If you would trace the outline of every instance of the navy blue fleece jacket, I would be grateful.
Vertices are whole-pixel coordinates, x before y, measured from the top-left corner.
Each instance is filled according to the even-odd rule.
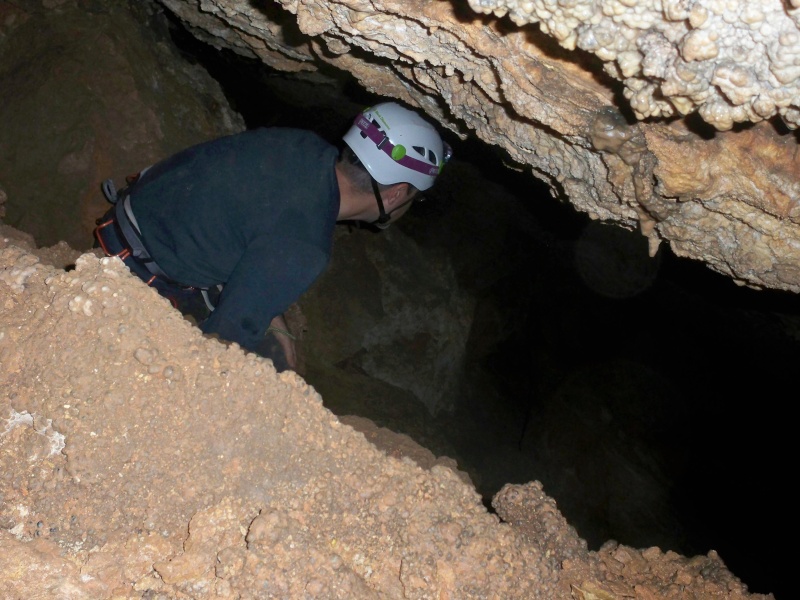
[[[225,284],[216,309],[200,327],[252,351],[262,339],[271,320],[299,298],[327,266],[331,254],[333,233],[339,210],[339,192],[334,166],[339,151],[311,131],[285,128],[260,128],[214,140],[187,149],[147,169],[131,189],[131,208],[138,223],[145,246],[166,275],[184,285],[203,288]]]

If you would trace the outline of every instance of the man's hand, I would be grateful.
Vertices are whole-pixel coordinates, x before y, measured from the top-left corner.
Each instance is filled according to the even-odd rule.
[[[296,370],[296,351],[293,337],[289,331],[287,324],[283,315],[279,315],[272,320],[268,329],[276,338],[280,344],[287,362],[289,369]]]

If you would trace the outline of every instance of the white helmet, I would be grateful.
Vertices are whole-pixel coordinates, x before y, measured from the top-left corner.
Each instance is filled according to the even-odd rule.
[[[416,113],[392,102],[386,102],[366,109],[356,117],[354,123],[343,138],[375,180],[384,185],[406,182],[421,190],[428,190],[450,156],[450,149],[442,140],[435,128]]]

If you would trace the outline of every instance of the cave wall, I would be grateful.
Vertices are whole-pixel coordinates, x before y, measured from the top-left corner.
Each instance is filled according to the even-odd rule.
[[[663,4],[642,2],[572,3],[570,11],[545,3],[458,2],[418,0],[280,1],[159,0],[164,7],[182,19],[198,38],[285,71],[313,74],[331,66],[355,76],[367,90],[414,105],[460,136],[473,135],[507,153],[509,164],[547,182],[554,196],[597,219],[640,230],[648,239],[652,255],[663,242],[677,255],[699,260],[744,286],[800,291],[800,242],[796,139],[790,128],[795,122],[793,55],[797,44],[796,9],[777,0],[761,1],[759,11],[746,2],[672,2]],[[675,83],[681,76],[702,79],[705,92],[690,94]],[[731,62],[744,54],[749,59],[736,69]]]
[[[180,60],[151,4],[46,2],[0,2],[0,189],[8,202],[0,202],[0,219],[32,235],[39,246],[49,246],[62,241],[77,249],[91,248],[94,222],[109,206],[100,193],[100,182],[111,176],[121,187],[125,177],[188,145],[245,129],[243,118],[230,108],[219,85],[202,67]]]
[[[9,594],[23,595],[32,589],[25,586],[25,582],[19,583],[14,578],[18,566],[26,561],[31,564],[35,564],[40,572],[48,571],[48,578],[43,577],[36,585],[43,587],[50,586],[54,580],[59,581],[64,586],[67,580],[70,585],[83,586],[82,593],[88,597],[93,597],[92,587],[98,584],[98,580],[105,583],[125,585],[120,583],[124,577],[130,577],[131,573],[139,577],[138,583],[142,586],[141,590],[147,589],[151,591],[156,588],[147,588],[147,585],[154,585],[147,575],[142,574],[147,570],[148,560],[152,560],[153,556],[150,546],[156,537],[156,533],[150,532],[143,538],[134,530],[125,530],[126,524],[120,524],[117,520],[121,516],[117,514],[113,515],[113,528],[89,527],[82,525],[74,527],[72,533],[66,535],[70,543],[79,543],[82,533],[88,533],[93,536],[99,530],[102,536],[112,530],[118,537],[103,547],[100,552],[87,553],[86,547],[65,559],[61,558],[57,559],[58,548],[46,545],[44,541],[35,539],[37,530],[38,516],[44,516],[43,522],[51,526],[59,526],[68,522],[67,511],[73,506],[74,497],[66,494],[61,498],[65,504],[59,505],[58,500],[50,495],[50,491],[55,488],[60,494],[66,488],[72,489],[70,484],[59,483],[63,477],[65,460],[63,456],[50,457],[37,453],[41,444],[40,436],[44,430],[40,426],[39,417],[43,418],[45,423],[48,416],[58,412],[60,404],[57,395],[52,395],[52,390],[56,389],[57,384],[53,383],[53,377],[57,378],[63,375],[66,371],[70,371],[69,377],[76,380],[85,391],[90,385],[95,385],[97,390],[102,390],[117,385],[135,385],[140,378],[152,375],[149,370],[153,365],[141,367],[142,371],[133,376],[131,381],[121,380],[112,375],[110,382],[103,383],[82,371],[87,363],[98,364],[96,358],[89,361],[73,356],[79,346],[72,347],[68,346],[61,347],[56,343],[52,343],[53,332],[50,328],[46,318],[48,309],[46,300],[35,295],[42,291],[41,278],[55,277],[52,289],[57,288],[61,283],[65,282],[73,288],[77,285],[86,286],[93,293],[99,289],[91,279],[96,273],[88,273],[98,266],[89,258],[83,259],[83,265],[89,262],[92,266],[89,270],[82,273],[63,277],[59,272],[44,271],[35,266],[37,260],[27,255],[27,250],[21,251],[15,247],[16,241],[12,241],[10,251],[6,258],[10,257],[10,263],[5,265],[3,272],[4,283],[10,283],[10,291],[3,287],[4,307],[8,311],[3,314],[10,324],[0,337],[0,341],[4,341],[3,352],[0,362],[3,366],[3,376],[7,377],[5,389],[8,393],[7,397],[2,398],[3,417],[8,417],[7,424],[14,422],[14,427],[8,428],[2,436],[4,455],[4,464],[5,484],[8,491],[5,495],[5,499],[11,498],[13,493],[15,499],[23,498],[28,491],[32,490],[35,494],[18,504],[9,503],[5,506],[12,512],[11,520],[4,520],[3,524],[11,533],[3,532],[2,546],[5,552],[4,556],[9,559],[5,564],[7,565],[0,580],[0,591],[9,590]],[[102,158],[107,162],[102,162],[96,170],[92,170],[93,162],[84,155],[79,155],[83,160],[76,160],[76,155],[70,154],[69,147],[59,146],[59,150],[52,153],[56,156],[61,157],[65,156],[63,163],[67,168],[53,168],[51,164],[40,165],[41,171],[45,173],[52,173],[53,180],[66,176],[67,179],[77,175],[86,176],[86,183],[87,197],[90,191],[96,201],[98,197],[96,186],[93,178],[104,177],[112,173],[120,173],[120,164],[114,161],[123,159],[137,161],[129,164],[133,167],[138,167],[142,165],[141,159],[150,156],[162,154],[169,151],[168,144],[185,144],[179,134],[186,133],[189,140],[194,136],[199,137],[215,135],[217,131],[225,131],[231,128],[241,127],[241,123],[234,118],[229,118],[232,114],[227,111],[224,104],[217,106],[217,101],[222,102],[214,85],[197,71],[198,76],[194,78],[185,78],[185,73],[177,73],[171,67],[157,63],[140,62],[142,55],[136,54],[136,60],[130,60],[125,66],[138,77],[135,82],[131,81],[131,87],[125,88],[127,92],[122,96],[116,93],[114,87],[109,88],[109,96],[107,101],[109,108],[131,108],[138,110],[145,109],[148,117],[144,122],[136,118],[138,113],[122,115],[118,118],[106,122],[102,121],[98,122],[95,117],[81,118],[80,114],[71,122],[77,125],[88,120],[95,129],[92,143],[96,144],[92,155],[94,159]],[[582,542],[576,538],[573,531],[565,524],[556,510],[554,503],[551,499],[544,497],[540,487],[535,484],[531,484],[527,486],[511,486],[497,501],[497,506],[505,521],[512,523],[518,528],[519,534],[538,544],[548,545],[547,552],[555,552],[561,556],[575,559],[576,555],[580,560],[573,562],[582,570],[585,566],[585,549]],[[614,568],[620,568],[625,571],[624,576],[629,581],[620,585],[617,591],[623,596],[632,593],[631,590],[635,585],[642,589],[642,580],[648,577],[638,569],[653,569],[653,565],[661,565],[665,571],[659,571],[658,577],[663,577],[668,581],[673,577],[701,585],[707,585],[716,592],[727,588],[730,584],[736,593],[726,594],[729,598],[742,593],[742,589],[735,580],[729,584],[733,576],[726,571],[715,556],[710,556],[706,559],[700,558],[685,560],[670,553],[662,554],[657,551],[642,552],[623,547],[616,547],[612,545],[605,549],[603,553],[599,555]],[[195,590],[195,594],[200,594],[196,590],[207,584],[207,580],[197,575],[208,564],[213,564],[216,556],[215,552],[219,551],[219,555],[225,558],[225,569],[229,568],[233,561],[228,561],[230,554],[222,542],[216,548],[212,548],[218,539],[201,544],[197,537],[202,537],[208,530],[215,528],[206,521],[207,514],[215,517],[222,513],[223,517],[230,519],[230,512],[226,501],[215,507],[200,503],[190,506],[182,516],[183,520],[177,519],[171,532],[169,547],[162,546],[158,549],[157,558],[167,559],[178,555],[181,550],[181,544],[187,541],[184,536],[187,528],[187,520],[191,511],[201,507],[192,522],[194,539],[185,546],[186,554],[189,558],[179,558],[171,567],[163,565],[163,571],[170,580],[171,589]],[[162,98],[158,94],[159,87],[164,83],[158,78],[153,79],[149,73],[149,69],[164,69],[183,79],[183,84],[190,88],[194,86],[201,91],[200,96],[202,102],[194,102],[192,94],[186,94],[187,102],[186,106],[182,106],[180,111],[175,112],[168,110],[163,103],[157,109],[146,108]],[[82,298],[79,302],[74,294],[82,295],[74,289],[67,289],[59,299],[59,305],[64,314],[52,315],[52,319],[57,320],[61,319],[66,331],[71,331],[71,320],[76,315],[81,320],[81,312],[86,317],[93,317],[84,310],[87,305]],[[105,489],[102,495],[97,496],[93,501],[100,504],[113,497],[114,501],[108,501],[106,506],[92,515],[92,519],[97,519],[97,515],[104,510],[111,510],[116,506],[124,507],[130,512],[135,512],[134,525],[140,525],[139,518],[144,522],[143,513],[135,511],[141,508],[138,504],[133,511],[128,510],[132,507],[119,504],[119,500],[129,493],[130,485],[119,482],[121,488],[113,487],[117,484],[113,482]],[[103,403],[94,401],[94,392],[85,392],[89,395],[88,400],[84,405],[82,398],[68,401],[77,409],[84,411],[85,418],[94,423],[105,423],[107,417],[102,411]],[[59,39],[59,48],[64,49],[69,48],[69,44],[81,42],[80,36],[75,35],[74,23],[65,18],[69,14],[66,8],[74,3],[46,3],[60,19],[68,24],[67,34]],[[82,447],[80,438],[75,444],[76,436],[68,437],[71,445],[67,453],[74,457],[69,460],[75,465],[74,456],[78,462],[83,457],[90,455],[96,457],[98,463],[103,459],[109,458],[102,454],[103,446],[89,443]],[[143,126],[134,138],[138,145],[119,149],[105,157],[102,153],[104,149],[115,148],[119,140],[129,140],[127,135],[117,135],[117,130],[112,131],[115,135],[102,136],[98,134],[110,132],[110,128],[124,126],[130,127]],[[31,140],[43,145],[49,143],[61,143],[75,138],[71,135],[48,136],[48,129],[31,127],[29,122],[29,127],[26,131],[21,126],[17,129],[23,132],[27,131]],[[145,470],[150,469],[162,458],[158,456],[157,448],[150,449],[146,442],[142,442],[141,447],[148,447],[148,451],[136,450],[141,455],[145,455],[142,460],[134,461],[144,465]],[[81,61],[62,52],[63,61],[60,65],[57,59],[51,72],[57,74]],[[563,573],[557,570],[563,583],[571,581],[586,588],[582,593],[590,594],[596,591],[597,584],[590,581],[587,585],[576,577],[565,577]],[[456,586],[460,586],[459,591],[468,585],[469,581],[461,580],[457,582],[443,581],[432,587],[451,593]],[[113,35],[113,28],[104,29],[97,27],[98,33],[111,31],[111,35],[105,38],[106,42],[111,41],[110,45],[100,46],[106,50],[111,50],[112,57],[117,54],[114,44],[120,41],[119,37]],[[75,261],[77,254],[59,245],[49,253],[63,251],[69,255],[63,260],[56,261],[59,267]],[[6,27],[5,33],[9,34],[14,33],[16,28],[22,26],[24,19],[17,20],[6,18],[3,22]],[[81,321],[82,331],[102,330],[97,325],[97,318]],[[162,357],[175,349],[174,339],[172,343],[166,342],[158,342],[158,350]],[[39,305],[41,309],[34,323],[22,325],[30,316],[28,306]],[[381,577],[386,584],[382,591],[395,591],[397,586],[391,581],[392,574],[381,573]],[[481,541],[481,546],[476,553],[478,562],[483,559],[482,553],[485,548],[489,548],[488,552],[496,552],[492,547],[494,541],[487,542]],[[51,99],[58,96],[51,89],[49,94],[44,93],[36,98],[42,100],[40,105],[37,101],[37,106],[53,106],[59,103],[45,103],[44,99]],[[292,560],[275,552],[275,548],[268,544],[264,547],[275,556],[279,556],[278,560],[282,568]],[[212,361],[208,363],[203,363],[200,368],[210,368],[219,372],[221,377],[228,366],[221,366]],[[126,427],[131,423],[135,424],[136,416],[131,420],[123,419],[116,422],[114,427],[119,427],[120,436],[124,433]],[[141,107],[133,102],[139,94],[146,91],[153,91],[153,97],[148,97]],[[501,589],[506,593],[506,586],[515,586],[513,582],[509,584],[506,580],[489,583],[491,589]],[[24,518],[20,515],[14,514],[13,510],[18,506],[31,507],[35,509]],[[101,81],[90,81],[88,85],[82,90],[84,94],[102,88]],[[85,440],[87,435],[91,436],[92,429],[87,421],[76,427],[81,430]],[[177,121],[172,122],[171,128],[162,137],[158,128],[177,116]],[[41,414],[37,413],[35,424],[34,417],[12,412],[26,409],[39,410]],[[365,564],[369,565],[350,556],[347,565],[357,564],[356,569],[361,569],[366,572]],[[63,364],[67,366],[54,374],[47,371],[50,364]],[[234,471],[238,468],[237,464],[239,460],[245,460],[244,456],[236,456],[231,459],[230,469]],[[384,389],[372,390],[368,391],[374,396],[384,399],[386,395]],[[230,578],[231,572],[224,572],[216,577],[216,584],[223,585],[219,580]],[[22,395],[22,399],[18,398],[20,391],[20,383],[30,382],[30,386]],[[241,534],[234,535],[238,552],[244,544]],[[298,586],[306,582],[294,572],[292,584]],[[292,440],[284,440],[287,445],[296,448],[305,442]],[[252,573],[242,578],[243,585],[249,584],[253,580],[261,582],[256,576],[248,580]],[[213,406],[214,400],[213,394],[201,394],[206,397],[203,401]],[[312,79],[320,76],[319,71],[309,70],[304,73]],[[9,244],[9,237],[14,237],[4,229],[2,240],[4,244]],[[75,433],[75,429],[58,424],[59,430],[69,433]],[[449,572],[447,563],[442,563],[441,571],[445,580]],[[88,583],[79,579],[88,575],[96,577],[94,581]],[[548,533],[554,530],[554,522],[557,527],[557,535],[555,539],[548,537]],[[138,50],[159,49],[164,50],[154,43],[152,47],[138,47]],[[249,504],[245,512],[250,511],[261,501],[260,497],[253,504]],[[16,482],[21,481],[27,476],[30,486],[21,486]],[[47,195],[52,195],[55,188],[48,183],[46,187]],[[45,383],[40,385],[39,376],[44,372],[48,373],[45,377]],[[157,503],[158,494],[154,493],[147,500]],[[162,408],[158,400],[153,399],[153,405],[158,410]],[[2,177],[0,184],[13,180],[13,177]],[[293,532],[298,530],[297,525],[293,524],[286,529]],[[180,571],[179,566],[188,564],[192,569]],[[95,3],[80,3],[83,9],[89,4],[96,7],[101,5]],[[339,526],[336,521],[331,521],[330,525],[333,531]],[[553,597],[547,595],[547,589],[539,590],[542,597]],[[91,498],[94,490],[90,489],[82,490]],[[38,250],[36,254],[48,256],[51,261],[47,251]],[[600,584],[605,591],[610,587],[607,581]],[[231,528],[233,530],[247,525],[246,521]],[[22,28],[15,33],[28,33],[32,30]],[[35,281],[33,286],[28,286],[28,279],[32,276]],[[420,544],[429,545],[428,539],[420,538]],[[134,286],[132,295],[142,294],[142,290],[137,290]],[[223,416],[218,413],[211,413],[208,418],[213,421],[214,416]],[[498,228],[492,227],[492,235],[499,235]],[[59,569],[64,573],[69,574],[59,580]],[[620,567],[622,559],[628,561],[625,568]],[[202,119],[207,114],[211,116],[206,124]],[[523,588],[514,588],[515,593],[523,593]],[[104,592],[98,592],[95,597],[106,597]],[[97,55],[97,50],[91,50],[95,47],[90,45],[89,55],[93,52]],[[342,496],[338,490],[330,495],[338,497]],[[542,512],[541,519],[534,516],[538,510]],[[80,576],[74,564],[81,564]],[[26,463],[24,459],[35,456],[32,462]],[[248,469],[257,469],[258,465],[249,464]],[[381,345],[385,340],[376,338],[377,345]],[[276,469],[283,468],[279,457]],[[256,569],[261,559],[259,557],[253,564]],[[96,212],[86,211],[90,217],[96,216]],[[428,591],[416,590],[421,597]],[[6,115],[9,122],[14,122],[13,116]],[[31,334],[38,326],[42,327],[41,331]],[[91,404],[100,408],[100,412],[93,412],[97,408],[92,408]],[[0,205],[5,197],[0,191]],[[16,201],[15,194],[11,194],[10,201]],[[612,579],[623,574],[614,572]],[[12,88],[1,86],[7,93]],[[93,348],[92,343],[87,343],[85,348]],[[178,413],[175,418],[179,422],[182,417]],[[138,87],[143,82],[149,82],[140,89]],[[375,467],[382,469],[384,465],[378,463]],[[251,552],[258,553],[257,548],[250,548]],[[122,18],[122,15],[106,15],[107,16]],[[472,496],[469,502],[471,508],[474,503]],[[117,102],[121,97],[125,97],[125,102]],[[10,140],[7,128],[5,140]],[[178,329],[181,336],[186,332],[182,329]],[[22,246],[32,243],[26,239]],[[9,35],[5,38],[6,42],[14,36]],[[223,537],[227,540],[221,540],[227,543],[228,532]],[[358,388],[359,393],[364,393],[364,388]],[[198,439],[198,445],[207,439]],[[412,576],[407,573],[403,576],[408,579]],[[195,129],[194,125],[199,122],[201,126]],[[67,126],[66,133],[71,133],[71,129]],[[22,470],[14,471],[11,465]],[[327,436],[330,432],[324,431],[323,437]],[[16,117],[21,121],[18,117],[29,113],[21,113]],[[21,365],[25,367],[18,370],[16,367]],[[71,74],[75,74],[79,70],[72,70]],[[41,348],[46,348],[47,352],[43,353]],[[48,410],[41,410],[45,404]],[[157,304],[156,299],[152,297],[153,303]],[[98,54],[98,64],[102,62]],[[48,122],[43,117],[40,122]],[[472,216],[479,211],[471,211]],[[241,358],[237,356],[233,361],[237,361]],[[354,481],[357,486],[362,481]],[[42,7],[35,2],[30,4]],[[100,25],[100,20],[96,20],[96,24]],[[163,366],[159,360],[157,366]],[[164,482],[160,480],[155,483],[160,484]],[[287,504],[295,500],[286,500]],[[124,576],[118,574],[124,570]],[[237,514],[237,518],[242,517],[242,514]],[[241,572],[233,576],[241,576]],[[62,84],[67,79],[61,79]],[[41,356],[47,356],[42,361]],[[303,438],[303,432],[298,435]],[[214,535],[219,535],[216,529]],[[196,565],[198,570],[192,570]],[[86,468],[85,461],[82,469]],[[85,46],[82,51],[87,52]],[[119,524],[119,531],[115,528]],[[500,527],[504,531],[508,528]],[[77,105],[71,102],[70,106]],[[209,126],[206,130],[204,124]],[[47,82],[47,77],[42,79]],[[448,285],[453,285],[449,280]],[[375,553],[380,552],[380,547]],[[365,592],[364,597],[369,597]],[[91,308],[85,310],[91,312]],[[133,337],[140,335],[135,333]],[[594,561],[594,555],[590,555]],[[158,310],[164,308],[159,306]],[[67,308],[68,303],[72,304]],[[478,513],[482,514],[479,508]],[[129,21],[124,22],[129,25]],[[485,221],[480,224],[485,225]],[[323,416],[327,419],[328,415]]]

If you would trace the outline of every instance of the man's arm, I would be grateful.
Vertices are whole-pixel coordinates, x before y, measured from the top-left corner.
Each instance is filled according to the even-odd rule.
[[[224,287],[218,305],[201,327],[205,333],[218,333],[220,338],[239,343],[245,350],[256,352],[270,332],[268,326],[282,331],[273,332],[289,365],[294,368],[297,362],[295,347],[282,314],[310,285],[322,271],[327,263],[327,256],[314,246],[289,239],[272,238],[264,241],[260,244],[251,243],[251,247],[242,258]]]
[[[289,330],[285,319],[283,315],[279,315],[273,318],[266,333],[272,333],[276,338],[280,344],[287,362],[289,368],[296,371],[296,353],[294,337]]]

